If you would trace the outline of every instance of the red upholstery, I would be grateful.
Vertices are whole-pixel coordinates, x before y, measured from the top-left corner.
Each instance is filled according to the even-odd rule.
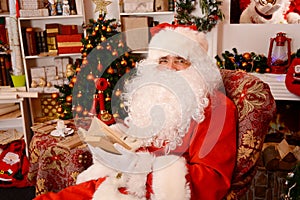
[[[269,124],[276,111],[276,106],[275,101],[270,91],[269,86],[258,78],[251,74],[241,71],[227,70],[221,69],[221,73],[223,80],[226,94],[237,106],[239,115],[238,136],[238,152],[236,166],[233,176],[231,189],[226,199],[230,200],[234,199],[238,199],[247,191],[256,172],[256,165],[260,155],[262,148],[265,136],[268,132]]]

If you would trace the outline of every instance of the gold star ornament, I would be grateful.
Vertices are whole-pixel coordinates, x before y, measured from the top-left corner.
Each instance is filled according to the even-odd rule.
[[[98,12],[99,11],[100,13],[105,12],[103,13],[107,13],[107,9],[106,7],[112,3],[111,1],[99,0],[92,0],[95,4],[96,5],[95,12]]]

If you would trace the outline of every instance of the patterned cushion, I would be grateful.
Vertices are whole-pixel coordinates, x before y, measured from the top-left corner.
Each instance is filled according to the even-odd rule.
[[[238,136],[238,153],[236,167],[233,176],[231,189],[226,199],[238,199],[247,191],[256,172],[256,165],[260,155],[262,148],[265,136],[268,132],[269,124],[276,111],[276,106],[275,101],[271,93],[268,85],[255,76],[243,71],[226,70],[222,69],[221,74],[223,79],[226,95],[234,102],[237,107],[239,115]]]

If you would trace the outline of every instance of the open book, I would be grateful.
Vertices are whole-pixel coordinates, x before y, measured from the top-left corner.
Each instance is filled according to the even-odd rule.
[[[84,141],[93,146],[94,147],[98,147],[109,152],[119,154],[119,152],[115,149],[113,143],[117,143],[124,147],[125,149],[129,150],[133,149],[123,140],[122,139],[122,133],[118,132],[115,131],[108,126],[103,122],[96,117],[94,117],[91,124],[89,129],[87,132],[84,137]]]

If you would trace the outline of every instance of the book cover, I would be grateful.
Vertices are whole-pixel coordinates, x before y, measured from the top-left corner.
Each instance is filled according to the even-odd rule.
[[[41,30],[38,30],[34,33],[36,33],[37,47],[37,52],[38,54],[42,54],[48,52],[47,44],[46,42],[45,31]]]
[[[27,48],[28,52],[27,52],[29,56],[37,55],[37,45],[35,33],[34,29],[31,27],[27,28],[26,29],[26,38]]]

